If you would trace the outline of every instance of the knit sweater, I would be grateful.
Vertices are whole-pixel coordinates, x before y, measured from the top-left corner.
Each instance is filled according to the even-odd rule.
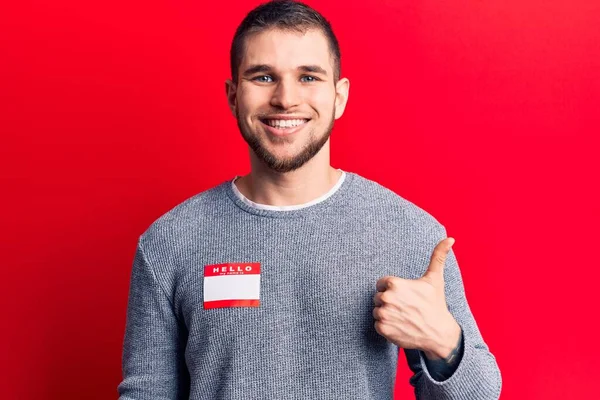
[[[392,399],[399,350],[404,351],[412,375],[409,381],[417,399],[498,399],[503,381],[496,360],[483,339],[466,299],[461,274],[454,252],[450,249],[444,268],[445,292],[448,309],[463,330],[463,355],[451,377],[441,381],[432,378],[423,351],[398,348],[376,332],[372,313],[376,280],[387,275],[416,280],[426,272],[435,245],[446,237],[446,230],[433,216],[379,183],[347,171],[328,193],[303,206],[261,206],[243,197],[231,179],[187,199],[154,221],[138,239],[132,268],[122,360],[123,378],[118,387],[119,400],[320,399]]]

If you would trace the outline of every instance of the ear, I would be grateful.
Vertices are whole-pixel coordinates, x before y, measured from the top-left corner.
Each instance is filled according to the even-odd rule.
[[[236,95],[237,87],[235,83],[228,79],[225,83],[226,94],[229,107],[234,117],[236,117],[236,110],[237,104]]]
[[[341,78],[336,84],[336,88],[335,111],[335,119],[339,119],[343,114],[348,100],[350,81],[346,78]]]

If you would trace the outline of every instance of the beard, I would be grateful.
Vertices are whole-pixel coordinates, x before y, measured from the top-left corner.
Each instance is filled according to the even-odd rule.
[[[302,148],[298,154],[290,158],[278,158],[274,155],[266,148],[258,135],[254,134],[241,123],[240,113],[236,113],[236,118],[238,126],[243,138],[256,155],[266,166],[272,170],[280,173],[284,173],[296,170],[314,157],[322,148],[329,139],[334,125],[335,107],[328,126],[320,137],[315,134],[315,128],[311,129],[309,133],[309,142]],[[290,139],[286,137],[274,137],[275,143],[286,143]]]

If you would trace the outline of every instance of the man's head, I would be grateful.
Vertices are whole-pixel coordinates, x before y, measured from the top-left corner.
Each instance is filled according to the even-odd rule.
[[[347,79],[340,79],[340,54],[338,44],[329,24],[318,12],[301,3],[290,1],[272,1],[256,8],[249,13],[236,31],[231,50],[232,79],[225,83],[230,108],[236,118],[243,137],[258,158],[271,169],[280,172],[287,172],[297,169],[315,156],[328,141],[335,120],[343,114],[348,95],[349,83]]]

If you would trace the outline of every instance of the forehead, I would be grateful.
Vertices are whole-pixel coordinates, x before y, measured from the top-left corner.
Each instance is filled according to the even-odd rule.
[[[294,69],[298,66],[305,65],[317,65],[327,70],[329,76],[333,74],[333,59],[330,52],[328,42],[324,34],[319,29],[309,29],[305,33],[293,30],[270,29],[247,36],[245,43],[245,50],[241,62],[242,71],[244,66],[265,64],[270,65],[279,70]]]

